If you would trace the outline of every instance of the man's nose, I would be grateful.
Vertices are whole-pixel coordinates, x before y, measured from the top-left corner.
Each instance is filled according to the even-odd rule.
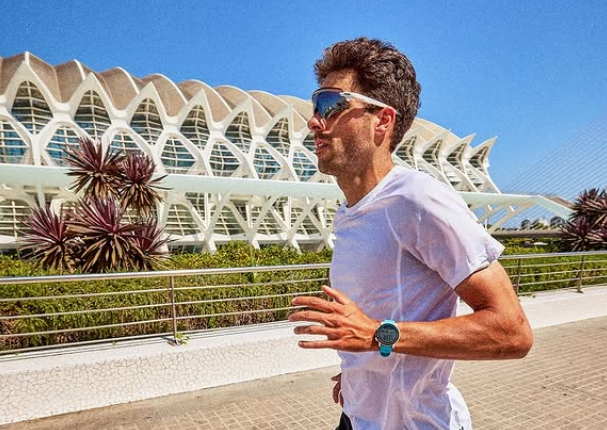
[[[324,119],[320,117],[321,116],[317,113],[316,113],[308,120],[307,125],[308,127],[311,131],[320,130],[324,129],[325,125],[325,123]]]

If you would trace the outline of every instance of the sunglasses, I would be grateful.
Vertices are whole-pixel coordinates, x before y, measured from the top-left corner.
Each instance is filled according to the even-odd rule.
[[[313,111],[314,115],[319,114],[322,119],[326,120],[335,114],[348,108],[350,100],[357,99],[367,104],[384,108],[390,108],[394,110],[397,115],[398,113],[395,109],[388,105],[379,101],[361,94],[333,89],[322,88],[315,91],[312,95],[311,99],[313,107]]]

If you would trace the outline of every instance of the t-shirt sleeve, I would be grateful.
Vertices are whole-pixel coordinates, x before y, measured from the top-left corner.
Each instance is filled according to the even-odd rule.
[[[486,264],[497,260],[504,248],[501,244],[489,235],[458,194],[443,184],[431,178],[422,181],[414,187],[407,187],[408,191],[403,194],[398,204],[388,206],[387,215],[392,230],[403,247],[425,265],[436,272],[453,288],[460,284],[465,278]]]

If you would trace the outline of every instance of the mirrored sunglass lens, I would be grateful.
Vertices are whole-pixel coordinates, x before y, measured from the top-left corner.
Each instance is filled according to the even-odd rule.
[[[342,100],[345,101],[341,95],[337,92],[331,92],[327,91],[316,94],[313,98],[314,109],[314,113],[318,112],[322,118],[326,119],[334,113],[342,108]]]

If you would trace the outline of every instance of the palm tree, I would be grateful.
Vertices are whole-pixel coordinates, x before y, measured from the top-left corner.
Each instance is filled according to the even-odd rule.
[[[80,147],[65,150],[65,159],[72,169],[67,174],[76,178],[71,188],[75,193],[82,192],[83,196],[72,211],[56,215],[48,207],[35,210],[25,224],[28,230],[23,248],[31,251],[31,257],[39,263],[64,271],[102,272],[112,270],[152,270],[166,255],[166,245],[168,241],[154,217],[157,205],[162,199],[158,183],[165,177],[153,178],[155,165],[149,157],[137,154],[124,155],[120,152],[104,149],[99,141],[84,138],[79,140]],[[139,218],[132,222],[126,222],[125,212],[132,210]]]
[[[601,190],[594,188],[589,190],[585,190],[579,195],[574,204],[573,208],[573,212],[569,219],[562,228],[561,241],[565,250],[576,251],[607,249],[607,189]]]
[[[135,265],[140,269],[151,270],[166,258],[166,246],[169,240],[160,226],[158,226],[156,218],[151,218],[141,223],[138,230],[132,234],[132,240],[136,245],[134,248],[136,251],[132,257],[135,261]]]
[[[89,139],[79,139],[80,146],[68,147],[64,150],[65,159],[72,167],[68,175],[77,177],[71,189],[75,194],[83,190],[86,197],[97,198],[108,198],[117,196],[117,191],[119,187],[121,164],[125,156],[116,151],[112,152],[108,149],[105,151],[100,143]]]
[[[155,179],[151,178],[155,169],[155,165],[149,157],[139,154],[132,153],[124,157],[120,165],[121,167],[119,174],[120,185],[118,188],[118,196],[121,202],[123,208],[131,208],[138,214],[145,217],[150,216],[153,211],[162,198],[158,190],[163,188],[158,186],[159,182],[166,177],[166,175]]]
[[[86,272],[94,271],[99,272],[122,268],[127,269],[138,269],[131,256],[137,253],[137,244],[133,239],[133,233],[141,228],[137,225],[123,222],[124,209],[118,207],[117,203],[112,199],[105,200],[91,198],[80,201],[79,206],[73,214],[70,223],[70,229],[83,240],[84,250],[82,257],[82,270]]]
[[[37,260],[40,264],[48,267],[52,270],[66,271],[73,272],[79,264],[79,256],[82,249],[82,243],[69,227],[64,217],[53,212],[48,205],[44,207],[35,209],[28,219],[24,220],[24,226],[28,229],[28,233],[24,238],[24,242],[21,249],[29,253],[32,259]]]

